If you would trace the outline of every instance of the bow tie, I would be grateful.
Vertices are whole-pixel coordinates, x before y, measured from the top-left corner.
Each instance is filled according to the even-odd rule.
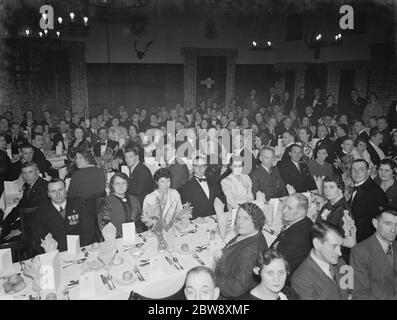
[[[101,146],[106,146],[106,142],[101,142]]]
[[[200,182],[205,182],[208,180],[204,177],[205,178],[200,178],[196,176],[196,179]]]

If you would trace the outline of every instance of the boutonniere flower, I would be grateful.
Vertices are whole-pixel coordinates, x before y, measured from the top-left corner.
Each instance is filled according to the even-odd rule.
[[[321,216],[322,220],[326,221],[328,216],[329,215],[331,211],[327,209],[325,209],[321,214]]]

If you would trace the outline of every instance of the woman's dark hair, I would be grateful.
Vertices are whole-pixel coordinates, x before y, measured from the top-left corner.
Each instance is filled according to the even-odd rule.
[[[261,131],[258,135],[259,139],[261,140],[262,146],[266,146],[269,143],[270,139],[270,138],[265,132]]]
[[[96,165],[96,161],[94,156],[91,150],[92,149],[81,148],[81,150],[78,149],[74,157],[76,157],[77,153],[81,154],[84,159],[91,165]]]
[[[361,137],[357,137],[354,143],[354,147],[355,146],[357,147],[360,142],[365,143],[367,146],[368,144],[368,140],[364,139],[366,138]]]
[[[158,182],[161,178],[165,178],[170,179],[171,182],[172,180],[172,175],[169,169],[165,168],[159,168],[155,173],[153,177],[153,179],[157,187],[158,187]]]
[[[314,156],[316,160],[318,157],[318,152],[321,150],[326,150],[328,154],[328,151],[325,145],[320,145],[320,147],[317,147],[319,148],[315,151],[315,155]]]
[[[284,262],[286,269],[287,276],[289,273],[289,266],[287,261],[283,255],[276,249],[272,248],[270,248],[260,253],[256,263],[254,269],[258,269],[257,270],[256,274],[260,276],[262,270],[264,266],[268,265],[274,260],[278,259],[282,259]]]
[[[136,125],[132,124],[129,126],[129,130],[130,130],[132,126],[135,130],[138,135],[138,129]]]
[[[381,165],[389,165],[389,166],[393,172],[394,172],[397,166],[396,162],[395,161],[391,159],[385,158],[386,159],[382,159],[379,164],[377,168],[379,169]]]
[[[340,176],[334,175],[332,176],[326,176],[324,179],[324,183],[327,182],[334,182],[336,185],[338,189],[342,190],[343,193],[345,190],[345,185],[343,180]]]
[[[349,133],[349,128],[346,124],[342,123],[343,124],[339,124],[338,127],[339,127],[344,131],[346,135]]]
[[[114,193],[114,189],[113,186],[114,180],[118,177],[126,181],[127,181],[127,188],[128,186],[128,177],[125,173],[121,172],[116,172],[111,178],[109,182],[109,188],[111,193]]]
[[[77,126],[73,131],[74,136],[77,129],[78,129],[82,130],[83,134],[83,139],[85,139],[85,131],[83,127],[81,126]]]
[[[261,232],[266,221],[265,215],[264,214],[262,210],[256,204],[247,202],[239,205],[239,209],[243,209],[251,218],[253,222],[255,229]]]

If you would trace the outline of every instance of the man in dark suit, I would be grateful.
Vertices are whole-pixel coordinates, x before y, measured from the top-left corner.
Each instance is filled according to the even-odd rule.
[[[60,119],[59,122],[58,127],[59,131],[55,134],[52,140],[52,150],[56,151],[56,147],[61,141],[64,150],[66,150],[67,145],[67,141],[64,141],[69,139],[68,136],[69,126],[66,120],[64,119]]]
[[[369,140],[369,136],[368,134],[365,130],[365,125],[363,121],[361,120],[356,120],[354,123],[353,130],[354,128],[354,132],[356,135],[356,139],[360,137],[361,138],[367,141]]]
[[[217,187],[213,184],[206,178],[205,173],[207,168],[206,159],[198,157],[193,161],[193,177],[189,181],[185,183],[181,190],[181,197],[182,203],[188,202],[192,205],[193,209],[193,218],[210,216],[215,214],[214,205],[215,198],[218,196],[218,192]]]
[[[285,148],[284,152],[282,156],[281,162],[285,162],[290,159],[290,154],[291,148],[295,143],[295,135],[291,133],[293,132],[287,131],[286,131],[282,133],[282,143]]]
[[[367,143],[367,150],[370,156],[371,160],[371,161],[375,166],[379,165],[381,160],[385,159],[385,155],[383,151],[380,147],[381,144],[383,139],[383,134],[376,128],[372,128],[370,131],[370,138],[368,142]]]
[[[276,94],[276,91],[274,86],[271,86],[269,90],[269,93],[266,98],[265,103],[265,107],[271,107],[275,105],[280,105],[280,96]]]
[[[317,152],[319,148],[324,146],[326,148],[328,155],[326,159],[327,162],[333,164],[333,163],[335,159],[335,154],[334,143],[331,139],[327,128],[325,125],[319,125],[317,129],[317,135],[319,139],[315,145],[314,154],[317,154]]]
[[[274,160],[274,153],[273,149],[266,147],[260,150],[260,154],[261,166],[252,171],[250,175],[252,182],[252,192],[255,198],[257,192],[260,191],[265,194],[267,200],[274,198],[280,198],[288,195],[286,187],[277,167],[273,166]]]
[[[282,215],[283,225],[282,229],[280,233],[272,244],[271,247],[276,249],[283,254],[288,263],[290,271],[290,274],[292,274],[309,253],[312,247],[310,236],[310,231],[313,224],[311,220],[307,216],[309,202],[305,196],[299,193],[296,193],[289,196],[286,200]]]
[[[356,235],[357,244],[371,236],[375,230],[372,224],[372,219],[378,215],[381,207],[386,207],[388,203],[388,198],[382,189],[369,177],[370,173],[368,163],[362,159],[358,159],[353,162],[351,168],[351,173],[352,179],[355,184],[353,193],[349,202],[357,230]]]
[[[244,163],[243,168],[243,174],[249,174],[256,168],[257,164],[256,160],[252,152],[252,142],[250,145],[248,141],[252,141],[251,136],[247,137],[242,133],[235,135],[232,133],[231,137],[232,147],[232,151],[233,155],[239,156],[243,159]]]
[[[389,149],[392,144],[392,138],[389,129],[389,125],[386,117],[382,116],[377,118],[377,127],[380,133],[382,133],[383,137],[382,142],[379,146],[385,154],[386,156],[388,153]]]
[[[303,155],[301,146],[294,144],[291,148],[289,160],[279,162],[278,167],[280,171],[281,176],[286,185],[290,185],[294,188],[296,192],[305,192],[314,190],[318,189],[315,182],[309,171],[307,164],[301,161]]]
[[[140,150],[139,146],[127,146],[124,153],[125,160],[130,172],[128,184],[127,194],[131,194],[138,198],[138,199],[142,208],[143,206],[143,201],[147,194],[151,193],[154,189],[153,183],[153,179],[150,171],[144,164],[140,162],[139,157]]]
[[[325,102],[323,98],[321,93],[321,89],[317,88],[314,91],[314,97],[310,103],[309,105],[313,107],[313,113],[311,118],[311,122],[313,125],[317,125],[320,118],[324,116],[325,110]]]
[[[305,115],[305,111],[307,106],[311,105],[309,97],[306,95],[306,91],[304,87],[301,87],[299,92],[299,96],[296,99],[295,104],[295,108],[297,111],[299,119],[302,119]]]
[[[343,267],[347,265],[341,257],[341,247],[343,239],[338,230],[332,225],[326,222],[320,222],[313,225],[310,236],[312,238],[313,248],[310,253],[297,269],[293,275],[291,280],[292,286],[301,300],[348,300],[348,287],[354,285],[351,283],[347,283],[346,288],[341,286],[344,282],[342,278],[346,272]]]
[[[21,234],[20,217],[19,209],[24,208],[29,208],[38,207],[41,203],[47,199],[47,181],[43,179],[39,176],[39,171],[36,163],[32,162],[27,162],[22,165],[22,172],[21,174],[24,181],[23,190],[23,195],[17,206],[14,208],[0,224],[0,242],[8,242],[12,237],[14,242],[18,236]]]
[[[351,99],[347,106],[346,111],[347,116],[349,121],[352,121],[356,119],[361,119],[365,108],[367,104],[367,101],[363,98],[358,95],[358,90],[354,87],[351,92]]]
[[[378,300],[397,300],[397,244],[396,240],[397,228],[397,211],[393,208],[386,208],[380,212],[372,221],[376,231],[372,236],[353,247],[351,251],[350,259],[350,263],[354,271],[354,286],[352,294],[353,299]]]
[[[90,126],[87,130],[87,135],[90,140],[91,145],[94,146],[100,139],[98,135],[99,134],[98,121],[97,117],[91,117],[90,120]]]
[[[28,143],[27,139],[24,136],[23,132],[22,132],[19,124],[17,123],[12,123],[11,126],[11,147],[12,155],[16,155],[19,154],[20,147],[24,144]]]
[[[334,147],[335,153],[340,152],[342,149],[341,145],[345,138],[348,137],[349,129],[349,128],[347,125],[343,124],[339,124],[336,129],[336,135],[337,137],[335,141],[334,142]]]
[[[388,117],[388,121],[390,130],[397,128],[397,100],[393,100],[389,108]]]
[[[93,150],[95,157],[101,157],[105,155],[105,154],[109,154],[113,156],[116,160],[116,158],[122,159],[123,157],[123,153],[122,148],[119,147],[118,143],[112,140],[108,139],[108,133],[106,128],[100,128],[98,132],[98,135],[100,140],[93,146]]]
[[[11,165],[9,176],[9,180],[14,180],[18,179],[21,173],[21,168],[24,163],[32,161],[36,163],[38,167],[41,174],[45,176],[45,173],[49,173],[49,171],[51,164],[45,157],[42,152],[32,145],[28,143],[21,146],[21,159]]]
[[[96,227],[90,218],[90,214],[86,212],[85,204],[80,198],[66,198],[66,187],[64,181],[60,179],[53,179],[48,184],[48,192],[49,200],[42,202],[36,213],[32,226],[32,233],[33,245],[37,253],[43,252],[41,245],[41,239],[44,239],[49,232],[58,243],[57,250],[62,251],[67,250],[67,235],[80,235],[80,245],[85,246],[91,244],[85,237],[86,233],[92,234],[92,228]]]
[[[8,176],[11,166],[11,161],[7,153],[7,144],[6,137],[4,133],[0,133],[0,197],[1,197],[4,191],[4,181],[10,180],[8,178]]]

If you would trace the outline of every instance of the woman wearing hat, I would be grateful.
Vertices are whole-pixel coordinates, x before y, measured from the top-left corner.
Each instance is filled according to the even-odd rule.
[[[263,212],[258,206],[253,203],[245,203],[240,205],[236,215],[235,228],[237,234],[222,250],[222,255],[217,264],[215,272],[219,287],[221,292],[221,296],[225,299],[234,299],[244,294],[257,285],[257,282],[254,277],[253,270],[260,253],[268,248],[266,241],[261,231],[265,223],[265,217]]]

